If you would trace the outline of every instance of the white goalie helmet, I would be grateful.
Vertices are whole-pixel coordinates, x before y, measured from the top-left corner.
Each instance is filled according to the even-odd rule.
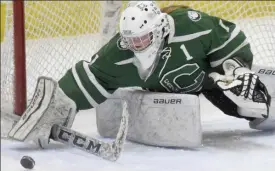
[[[160,9],[155,2],[151,1],[133,1],[128,4],[127,8],[123,11],[120,20],[120,32],[123,42],[126,46],[126,48],[134,52],[136,57],[139,61],[142,68],[146,70],[146,69],[150,68],[156,59],[157,56],[165,37],[169,34],[170,30],[170,26],[168,20],[168,16],[166,13],[162,13]]]

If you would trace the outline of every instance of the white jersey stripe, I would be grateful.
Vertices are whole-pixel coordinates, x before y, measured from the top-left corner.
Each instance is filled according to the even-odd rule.
[[[247,45],[248,44],[249,44],[246,39],[242,42],[244,43],[242,43],[235,49],[226,56],[224,58],[214,61],[210,62],[211,67],[216,67],[223,63],[223,61],[224,61],[232,56],[232,55],[243,47]]]
[[[207,55],[211,54],[223,48],[228,44],[239,34],[241,30],[237,27],[236,27],[231,34],[230,38],[226,41],[220,46],[211,50]]]
[[[86,90],[84,86],[83,86],[79,77],[76,70],[75,66],[73,67],[72,68],[72,73],[75,80],[79,88],[86,98],[88,102],[89,102],[91,106],[95,107],[99,105],[98,104],[90,95]]]
[[[195,39],[204,35],[210,34],[209,33],[213,30],[211,29],[209,30],[204,31],[200,32],[197,32],[192,34],[181,36],[177,36],[172,38],[169,43],[182,42],[183,42]]]
[[[131,63],[133,63],[134,59],[134,57],[131,58],[114,63],[117,65],[125,65]]]
[[[230,27],[225,26],[220,18],[219,23],[219,25],[223,28],[228,32],[230,31],[229,28]]]
[[[103,86],[101,85],[100,84],[96,79],[94,75],[90,70],[88,65],[89,65],[88,63],[84,61],[83,64],[84,69],[87,75],[87,76],[91,82],[103,96],[107,98],[111,96],[111,94],[107,92]]]

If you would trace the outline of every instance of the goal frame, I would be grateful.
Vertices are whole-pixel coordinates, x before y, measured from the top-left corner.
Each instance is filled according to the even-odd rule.
[[[26,72],[26,54],[25,49],[26,51],[25,40],[25,32],[24,1],[22,0],[18,0],[20,1],[14,1],[12,2],[14,14],[13,15],[14,27],[13,31],[14,37],[14,57],[13,55],[14,61],[14,92],[13,97],[14,95],[14,114],[21,116],[25,110],[26,109],[27,101],[27,92],[26,87],[27,89]]]

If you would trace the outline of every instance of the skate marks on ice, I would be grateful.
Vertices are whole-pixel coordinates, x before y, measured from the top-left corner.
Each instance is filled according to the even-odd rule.
[[[202,123],[203,131],[203,137],[202,146],[198,148],[194,149],[184,148],[167,148],[152,146],[144,145],[129,141],[128,140],[124,147],[123,153],[129,153],[133,152],[142,154],[148,147],[149,151],[156,151],[154,149],[158,150],[160,149],[177,151],[175,150],[184,151],[204,151],[210,148],[219,150],[230,151],[237,151],[235,152],[250,150],[267,150],[274,149],[274,157],[275,155],[275,131],[263,131],[253,130],[248,127],[247,121],[233,118],[226,116],[222,116],[223,119],[219,118],[218,120],[204,122]],[[47,148],[43,149],[38,148],[34,144],[19,142],[12,140],[4,140],[4,141],[13,143],[14,145],[10,145],[9,150],[14,151],[20,152],[51,151],[65,151],[70,153],[72,150],[75,152],[79,150],[73,148],[51,140],[51,142]],[[88,135],[93,136],[99,139],[103,140],[107,142],[113,139],[102,138],[94,131],[87,134]],[[76,153],[82,154],[80,151]]]
[[[93,170],[100,171],[150,171],[154,170],[161,171],[180,171],[185,170],[200,171],[204,169],[214,171],[222,170],[227,171],[239,170],[248,171],[259,171],[259,168],[266,167],[265,171],[274,171],[275,165],[275,132],[263,132],[250,129],[246,121],[232,118],[222,115],[215,117],[213,117],[202,123],[204,132],[203,137],[203,145],[199,148],[195,150],[185,149],[174,149],[155,147],[138,144],[127,141],[121,156],[117,162],[109,162],[89,154],[83,152],[77,149],[70,148],[58,143],[52,143],[48,148],[43,150],[34,148],[33,144],[26,144],[8,140],[2,140],[1,145],[1,151],[2,163],[1,170],[6,171],[23,171],[19,164],[20,158],[24,155],[28,155],[34,158],[36,162],[35,170],[44,171],[66,171],[72,171],[76,170],[87,171]],[[88,135],[99,137],[94,126],[93,120],[94,114],[88,113],[83,115],[79,115],[75,126],[82,132]],[[14,170],[9,166],[14,165]],[[235,169],[230,168],[233,164]],[[109,139],[103,139],[107,141],[112,141]]]
[[[83,152],[79,150],[56,143],[52,144],[46,150],[32,150],[33,145],[6,140],[2,140],[1,145],[1,157],[2,163],[1,170],[6,171],[22,171],[22,169],[9,169],[9,165],[19,165],[20,158],[24,155],[28,155],[32,157],[36,160],[36,165],[34,169],[42,168],[38,171],[46,170],[55,171],[72,171],[76,170],[87,171],[93,170],[100,171],[150,171],[154,170],[161,171],[179,171],[186,170],[199,171],[203,170],[220,171],[220,170],[227,171],[239,170],[246,171],[258,171],[264,168],[264,171],[274,171],[275,165],[275,132],[264,132],[250,129],[246,120],[238,119],[225,115],[212,106],[205,102],[201,104],[202,111],[207,111],[210,113],[202,113],[203,143],[201,147],[194,150],[186,149],[173,149],[147,146],[126,141],[124,148],[120,157],[116,163],[105,161],[97,157]],[[79,113],[76,118],[73,128],[87,135],[103,139],[98,135],[96,125],[95,110]],[[54,168],[49,168],[49,165],[54,165]],[[104,141],[111,141],[111,139],[104,139]]]
[[[10,150],[12,150],[20,152],[29,152],[42,151],[40,152],[46,151],[44,152],[49,151],[64,150],[68,150],[72,148],[68,146],[66,146],[60,143],[56,143],[51,141],[48,147],[43,149],[42,149],[34,144],[32,143],[16,142],[16,145],[11,147],[10,146]]]
[[[203,147],[209,147],[218,149],[222,150],[226,150],[240,152],[238,151],[257,150],[267,150],[274,149],[274,156],[275,154],[275,147],[271,145],[259,142],[256,140],[261,138],[265,139],[267,137],[272,138],[274,139],[273,143],[275,146],[275,131],[269,131],[237,130],[229,130],[227,131],[220,131],[208,132],[204,132],[203,137]]]
[[[266,131],[244,130],[234,130],[220,131],[218,130],[213,132],[207,131],[203,133],[203,137],[202,146],[198,148],[194,149],[190,148],[182,148],[164,147],[150,146],[133,142],[127,141],[124,147],[123,153],[132,152],[139,153],[137,152],[143,153],[145,148],[147,147],[151,149],[175,150],[186,151],[203,151],[207,148],[215,148],[220,150],[231,151],[244,151],[253,149],[254,150],[267,150],[274,149],[274,156],[275,154],[275,131]],[[29,144],[18,142],[13,142],[14,146],[9,146],[9,150],[17,152],[35,152],[39,151],[41,152],[46,151],[44,152],[57,151],[65,151],[70,152],[71,149],[78,150],[71,147],[64,145],[60,143],[51,143],[46,149],[41,149],[33,144]],[[265,139],[269,137],[274,139],[274,145],[262,143],[257,141],[257,139]],[[2,141],[8,142],[12,143],[12,141],[7,139]],[[98,138],[107,141],[110,139],[106,139],[98,137]]]
[[[213,120],[204,121],[202,124],[203,132],[203,138],[201,147],[195,149],[183,148],[167,148],[152,146],[145,145],[127,141],[124,147],[123,153],[132,152],[138,153],[140,150],[141,154],[147,147],[151,149],[175,150],[186,151],[203,151],[209,148],[220,150],[229,151],[245,151],[250,149],[257,150],[265,150],[274,149],[275,154],[275,131],[263,131],[253,130],[248,127],[248,121],[230,117],[222,114],[215,118],[213,114]],[[23,152],[48,151],[65,151],[69,152],[73,149],[74,152],[79,150],[73,148],[54,141],[52,140],[47,148],[41,149],[30,143],[17,142],[13,140],[4,140],[7,142],[9,141],[15,145],[8,148],[13,151]],[[85,131],[89,136],[93,136],[99,139],[108,142],[113,140],[109,139],[100,137],[96,131],[96,128],[90,128],[90,131],[84,130],[81,128],[77,130]],[[79,118],[78,117],[78,121],[83,119]],[[80,154],[80,152],[76,152]]]

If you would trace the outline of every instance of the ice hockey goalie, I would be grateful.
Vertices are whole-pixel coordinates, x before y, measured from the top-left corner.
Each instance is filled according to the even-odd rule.
[[[52,125],[56,124],[71,127],[77,111],[100,107],[97,111],[99,133],[104,136],[113,136],[118,123],[115,118],[120,115],[111,115],[101,108],[100,103],[115,105],[116,101],[110,101],[120,96],[126,99],[130,105],[130,122],[129,139],[143,143],[162,146],[196,146],[200,144],[201,134],[198,95],[202,94],[213,104],[227,115],[247,120],[251,128],[262,130],[275,129],[274,92],[274,85],[265,84],[259,75],[251,70],[253,59],[253,55],[244,33],[233,23],[184,6],[172,6],[161,9],[153,1],[140,1],[130,3],[120,16],[120,31],[96,53],[92,56],[91,61],[79,61],[72,68],[68,70],[60,80],[56,81],[46,77],[39,78],[35,94],[26,111],[9,133],[10,137],[23,141],[33,140],[42,146],[47,145],[51,136]],[[139,91],[128,91],[128,95],[112,96],[119,88],[140,87]],[[269,79],[275,79],[272,74]]]

